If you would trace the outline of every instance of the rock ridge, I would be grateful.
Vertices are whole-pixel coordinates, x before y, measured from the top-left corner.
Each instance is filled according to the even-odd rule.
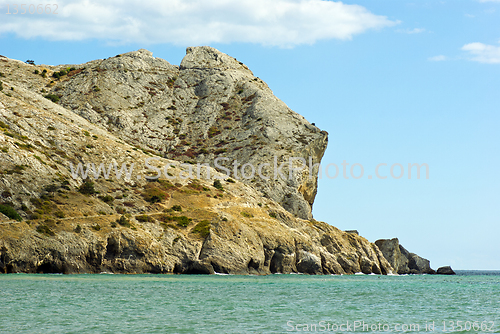
[[[212,47],[188,47],[180,66],[172,65],[165,60],[153,57],[151,52],[143,50],[123,54],[100,61],[94,61],[77,66],[84,69],[67,80],[63,80],[50,87],[50,92],[60,97],[60,105],[74,112],[125,141],[136,146],[167,158],[195,163],[207,163],[214,167],[216,158],[228,158],[218,163],[231,171],[231,176],[251,185],[299,218],[312,219],[311,208],[317,192],[317,169],[310,171],[308,167],[319,163],[326,149],[328,138],[326,132],[309,123],[305,118],[289,109],[282,101],[275,97],[267,85],[242,63]],[[273,165],[275,155],[279,165],[288,162],[290,157],[302,158],[307,163],[303,171],[293,171],[288,178],[288,164],[283,170],[284,177],[273,178]],[[262,164],[271,164],[263,169],[265,175],[272,177],[268,181],[259,177],[244,179],[240,172],[235,175],[233,165],[234,160],[241,165],[250,164],[256,168]]]

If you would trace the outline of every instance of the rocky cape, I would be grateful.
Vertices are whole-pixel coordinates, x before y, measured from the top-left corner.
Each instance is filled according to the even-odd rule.
[[[290,109],[272,94],[271,90],[242,63],[210,47],[189,48],[180,66],[173,65],[144,49],[82,64],[53,66],[33,65],[0,56],[0,272],[53,273],[201,273],[258,274],[281,273],[336,274],[366,273],[389,274],[406,268],[400,254],[386,255],[387,247],[379,246],[354,233],[348,233],[312,218],[311,209],[317,189],[317,170],[292,171],[287,179],[243,179],[232,173],[229,178],[212,168],[202,168],[196,178],[186,178],[182,171],[186,164],[211,163],[217,156],[255,165],[271,162],[276,155],[279,164],[291,157],[302,157],[313,165],[320,162],[327,145],[327,134]],[[135,167],[131,178],[112,176],[88,181],[71,176],[79,163],[89,163]],[[145,179],[154,175],[146,165],[146,161],[165,173],[160,179]],[[282,174],[289,175],[286,166]]]
[[[399,244],[399,240],[396,238],[391,239],[381,239],[376,241],[375,243],[389,262],[396,274],[436,274],[435,270],[431,269],[430,265],[430,261],[406,250],[403,246]]]

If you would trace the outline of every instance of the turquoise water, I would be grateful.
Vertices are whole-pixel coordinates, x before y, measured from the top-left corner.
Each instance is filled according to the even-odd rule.
[[[404,327],[412,324],[419,325],[419,333],[430,332],[434,321],[434,332],[443,332],[443,320],[446,325],[446,332],[451,332],[452,321],[456,333],[458,321],[462,321],[462,333],[500,333],[500,275],[495,275],[474,275],[470,273],[454,276],[380,276],[372,275],[326,276],[288,275],[254,276],[136,275],[32,275],[22,274],[0,275],[0,333],[284,333],[308,330],[313,332],[316,324],[316,332],[344,333],[357,332],[388,332],[406,329],[415,333],[416,327]],[[353,326],[355,321],[358,326],[365,324],[365,328]]]

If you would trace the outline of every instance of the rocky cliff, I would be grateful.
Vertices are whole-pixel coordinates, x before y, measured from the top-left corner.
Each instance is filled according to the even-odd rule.
[[[313,164],[319,162],[326,147],[327,135],[295,113],[273,95],[267,86],[238,61],[211,48],[189,48],[181,66],[175,66],[142,50],[80,65],[36,66],[0,56],[0,272],[39,272],[92,273],[107,271],[133,273],[209,273],[258,274],[299,272],[313,274],[373,273],[388,274],[393,270],[376,245],[355,234],[343,232],[334,227],[311,218],[311,207],[316,191],[316,172],[293,171],[290,179],[248,180],[232,173],[229,178],[212,168],[200,168],[200,175],[185,177],[191,163],[206,162],[223,155],[240,162],[258,164],[277,156],[280,162],[290,156],[310,158]],[[110,177],[89,178],[73,177],[78,163],[103,163]],[[161,178],[156,178],[153,166],[164,173]]]

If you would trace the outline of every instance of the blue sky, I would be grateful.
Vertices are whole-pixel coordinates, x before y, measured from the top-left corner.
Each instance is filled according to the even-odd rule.
[[[59,14],[6,15],[8,1],[0,0],[0,54],[20,60],[32,59],[38,64],[80,63],[145,47],[173,64],[179,64],[187,46],[210,45],[242,61],[294,110],[329,133],[329,145],[322,164],[361,163],[366,174],[361,179],[324,178],[319,181],[319,190],[314,206],[314,217],[343,229],[356,229],[369,240],[398,237],[407,249],[431,260],[431,267],[450,265],[456,269],[500,269],[500,184],[499,180],[500,106],[500,1],[346,1],[342,3],[318,0],[162,1],[110,1],[103,5],[93,1],[57,1]],[[400,180],[389,177],[389,167],[396,163],[403,164],[406,173],[408,163],[428,163],[429,179],[407,179],[407,172]],[[379,170],[387,179],[369,178],[378,163],[388,163]]]

